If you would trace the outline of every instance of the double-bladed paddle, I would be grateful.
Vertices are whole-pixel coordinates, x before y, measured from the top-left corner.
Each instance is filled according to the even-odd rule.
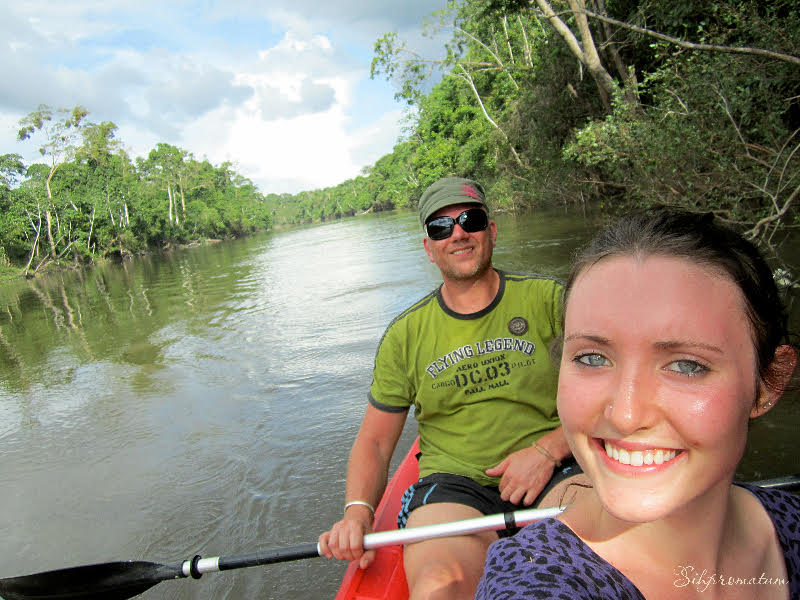
[[[320,556],[317,541],[299,545],[244,554],[206,558],[197,557],[172,564],[163,564],[141,561],[123,561],[75,567],[4,579],[0,579],[0,596],[6,600],[124,600],[140,594],[162,581],[190,577],[198,578],[207,573],[309,558]],[[375,549],[386,546],[406,544],[442,537],[471,534],[476,532],[520,527],[541,519],[556,516],[563,508],[528,509],[447,523],[367,534],[364,538],[364,548]]]
[[[172,564],[164,564],[141,561],[121,561],[69,568],[10,578],[0,579],[0,596],[5,600],[123,600],[140,594],[162,581],[190,577],[199,578],[206,573],[284,562],[320,556],[317,542],[312,542],[295,546],[265,550],[247,554],[224,556],[203,559],[199,556]],[[557,515],[563,508],[528,509],[442,524],[367,534],[364,538],[364,548],[375,549],[386,546],[408,544],[441,537],[472,534],[477,532],[519,527],[541,519]],[[800,490],[800,474],[754,482],[757,486],[794,491]]]

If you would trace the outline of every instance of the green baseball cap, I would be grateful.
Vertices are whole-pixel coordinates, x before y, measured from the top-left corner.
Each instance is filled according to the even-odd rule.
[[[483,187],[474,180],[457,177],[447,177],[439,180],[429,186],[423,194],[419,202],[419,213],[420,221],[423,226],[429,217],[442,208],[457,204],[466,204],[471,203],[480,205],[488,212],[488,205],[485,199],[485,193]]]

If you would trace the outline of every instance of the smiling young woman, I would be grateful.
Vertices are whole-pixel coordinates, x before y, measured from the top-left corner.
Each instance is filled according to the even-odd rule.
[[[746,444],[747,423],[756,395],[755,353],[740,291],[734,283],[705,268],[681,259],[656,256],[638,257],[611,257],[584,271],[576,280],[567,309],[567,327],[559,380],[558,407],[573,451],[592,481],[598,498],[610,514],[625,521],[646,522],[665,517],[681,506],[710,494],[725,494]]]
[[[765,413],[778,401],[794,370],[797,351],[787,342],[786,317],[770,270],[753,245],[707,216],[662,210],[623,219],[600,234],[577,259],[565,291],[564,340],[558,388],[558,409],[569,445],[592,485],[561,516],[524,529],[517,537],[492,545],[477,598],[524,598],[534,590],[577,598],[689,598],[693,597],[800,598],[800,499],[790,494],[731,484],[746,445],[749,420]]]

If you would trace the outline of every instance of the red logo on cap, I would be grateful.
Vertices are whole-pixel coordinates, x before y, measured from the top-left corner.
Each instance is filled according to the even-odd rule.
[[[481,201],[481,198],[478,192],[473,187],[468,184],[462,184],[461,189],[464,195],[478,201]]]

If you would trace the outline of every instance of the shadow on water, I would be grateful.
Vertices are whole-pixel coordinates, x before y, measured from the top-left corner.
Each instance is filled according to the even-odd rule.
[[[4,283],[0,291],[0,477],[4,492],[0,523],[0,578],[78,564],[137,559],[165,562],[201,555],[233,554],[311,541],[341,515],[347,455],[363,414],[376,344],[392,317],[439,284],[438,272],[425,255],[416,214],[382,213],[136,260],[80,273],[58,274],[36,280]],[[200,581],[164,582],[141,597],[221,599],[333,597],[345,565],[317,559],[206,576]],[[572,252],[595,230],[595,221],[557,211],[516,217],[497,216],[500,234],[494,264],[503,269],[565,277]],[[798,470],[793,438],[800,420],[800,403],[792,396],[755,424],[740,478],[773,477]],[[414,421],[409,419],[399,450],[409,447],[414,436]]]

